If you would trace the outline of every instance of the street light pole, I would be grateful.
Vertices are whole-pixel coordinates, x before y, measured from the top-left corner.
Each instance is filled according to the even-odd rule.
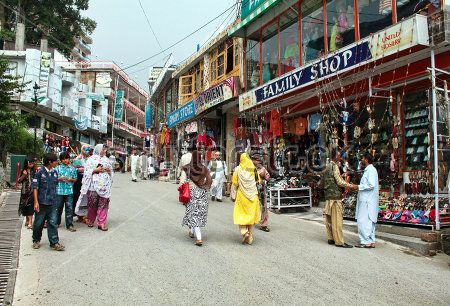
[[[37,154],[37,113],[38,99],[37,95],[40,88],[38,84],[35,81],[35,85],[33,86],[34,94],[34,153]]]

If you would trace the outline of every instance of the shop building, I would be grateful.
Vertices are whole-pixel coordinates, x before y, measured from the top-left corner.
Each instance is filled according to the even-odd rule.
[[[315,0],[293,1],[262,0],[243,2],[240,23],[229,31],[230,37],[244,38],[244,93],[239,96],[240,121],[237,129],[251,145],[266,154],[272,173],[287,180],[286,186],[311,184],[315,193],[321,188],[314,184],[314,177],[319,178],[332,149],[340,150],[343,160],[343,174],[357,183],[362,172],[357,158],[365,151],[373,155],[380,179],[380,221],[396,224],[435,227],[450,226],[448,182],[450,160],[449,107],[447,85],[450,70],[449,33],[449,4],[445,2],[362,0]],[[344,202],[345,216],[354,217],[355,198],[349,196]],[[320,194],[313,194],[313,200],[317,205]]]
[[[172,78],[172,74],[176,68],[172,63],[174,59],[170,56],[163,67],[153,67],[150,72],[149,81],[150,96],[149,99],[149,107],[153,108],[153,120],[150,132],[150,151],[154,156],[158,156],[160,162],[164,160],[164,167],[166,170],[173,169],[173,165],[177,163],[176,138],[173,130],[168,127],[167,123],[168,115],[178,104],[178,81]]]
[[[99,96],[104,97],[107,108],[105,131],[101,140],[108,145],[113,147],[119,154],[123,155],[130,154],[133,148],[142,150],[144,146],[144,138],[147,134],[145,127],[145,115],[144,111],[148,98],[148,93],[144,90],[136,83],[113,62],[63,62],[62,65],[66,71],[79,74],[80,80],[92,88],[94,93]]]
[[[214,151],[219,149],[228,165],[228,169],[232,169],[234,161],[233,153],[235,148],[233,129],[234,120],[238,118],[238,96],[241,87],[242,39],[228,37],[227,32],[237,23],[233,24],[206,44],[197,52],[176,68],[172,76],[173,80],[178,80],[178,108],[168,115],[168,128],[176,130],[177,147],[180,154],[186,151],[189,145],[193,146],[204,151],[206,160],[211,160]]]
[[[38,138],[51,145],[57,144],[65,137],[69,138],[71,147],[75,150],[83,143],[94,144],[102,138],[102,134],[106,133],[106,125],[107,105],[103,96],[95,93],[93,87],[79,80],[75,73],[66,71],[58,59],[63,58],[57,51],[45,52],[30,47],[24,51],[2,50],[1,54],[10,61],[10,74],[19,77],[19,81],[24,85],[24,91],[16,94],[13,98],[16,102],[14,107],[24,115],[37,113],[29,118],[27,123],[32,131],[36,125]],[[38,88],[34,89],[37,84]]]

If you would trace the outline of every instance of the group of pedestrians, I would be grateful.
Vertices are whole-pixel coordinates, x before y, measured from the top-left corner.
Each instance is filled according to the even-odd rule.
[[[226,165],[221,159],[220,152],[215,152],[214,159],[206,167],[200,151],[195,150],[185,154],[181,157],[180,164],[181,169],[180,178],[180,184],[189,183],[190,193],[190,199],[186,206],[186,211],[181,224],[189,228],[189,236],[196,239],[194,244],[201,247],[203,244],[201,228],[206,226],[207,222],[208,208],[208,192],[210,191],[212,200],[222,201],[223,186],[226,180]],[[267,202],[264,195],[265,183],[270,177],[266,169],[262,167],[260,158],[255,156],[252,160],[247,153],[243,153],[238,156],[239,164],[233,171],[231,193],[232,199],[235,203],[233,217],[235,225],[238,225],[242,239],[242,244],[252,244],[254,239],[253,234],[254,226],[258,224],[260,220],[261,212],[263,210],[261,229],[268,231],[268,221]],[[261,203],[263,203],[261,211]]]
[[[153,179],[156,173],[155,167],[155,159],[152,154],[150,154],[143,152],[139,155],[135,149],[133,149],[130,157],[131,171],[132,181],[137,182],[139,175],[142,180]]]
[[[76,232],[73,222],[74,213],[78,216],[78,221],[84,222],[91,228],[97,219],[98,229],[104,231],[109,230],[106,226],[113,174],[113,165],[107,155],[106,147],[100,144],[92,150],[89,145],[84,145],[81,150],[81,154],[72,161],[68,152],[61,152],[58,157],[55,153],[45,153],[40,169],[38,159],[32,155],[24,161],[24,168],[18,181],[22,183],[19,213],[26,217],[25,227],[33,230],[32,236],[34,249],[39,249],[43,230],[46,226],[51,249],[62,252],[65,248],[59,241],[58,229],[62,222],[62,214],[65,210],[65,226],[68,231]]]

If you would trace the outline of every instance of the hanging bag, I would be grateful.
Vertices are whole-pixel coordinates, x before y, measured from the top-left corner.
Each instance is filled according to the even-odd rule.
[[[184,205],[186,205],[190,200],[191,195],[190,194],[189,177],[187,173],[186,174],[186,181],[182,184],[180,185],[178,189],[179,193],[179,202],[180,202]]]

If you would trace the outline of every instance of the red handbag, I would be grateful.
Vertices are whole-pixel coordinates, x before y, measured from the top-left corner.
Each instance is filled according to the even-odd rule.
[[[190,201],[190,187],[188,182],[186,182],[181,185],[180,185],[178,189],[179,193],[179,201],[185,205]]]

